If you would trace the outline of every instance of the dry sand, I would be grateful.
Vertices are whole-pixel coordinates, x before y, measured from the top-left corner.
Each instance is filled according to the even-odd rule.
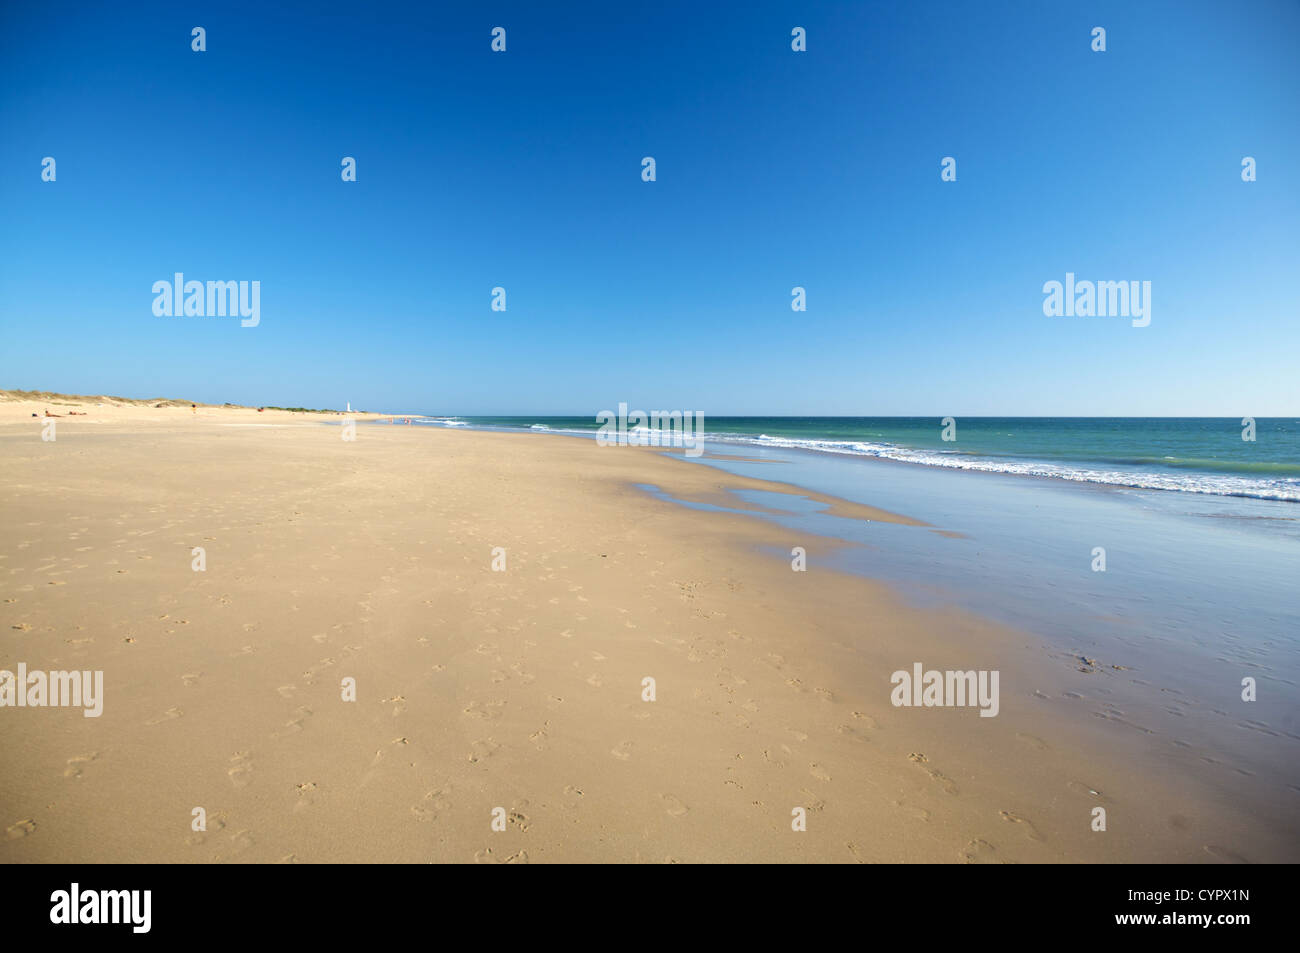
[[[331,862],[779,861],[1080,862],[1288,859],[1240,802],[1150,758],[1143,737],[1095,718],[1080,675],[1052,662],[1038,639],[958,612],[910,609],[885,586],[818,567],[834,541],[794,535],[759,516],[704,512],[657,499],[636,486],[651,483],[676,498],[737,505],[731,488],[799,489],[742,478],[656,452],[556,436],[359,425],[352,443],[322,417],[231,408],[82,404],[88,415],[58,420],[55,441],[42,441],[39,413],[72,408],[13,400],[0,404],[0,669],[103,670],[106,700],[99,719],[75,709],[0,708],[0,862]],[[982,719],[974,708],[893,708],[889,674],[919,661],[928,668],[1000,670],[1000,714]],[[855,504],[819,498],[846,519],[894,520],[924,533],[944,530]],[[791,571],[791,547],[807,548],[808,572]],[[1107,832],[1091,831],[1096,806],[1107,809]],[[806,809],[807,831],[791,830],[793,809]],[[342,679],[355,678],[357,701],[342,700]],[[193,547],[206,549],[206,571],[192,570]],[[642,701],[643,678],[655,678],[657,700]],[[494,547],[506,549],[506,571],[492,571]],[[191,830],[194,808],[206,811],[207,831]],[[506,812],[506,831],[491,830],[496,807]]]

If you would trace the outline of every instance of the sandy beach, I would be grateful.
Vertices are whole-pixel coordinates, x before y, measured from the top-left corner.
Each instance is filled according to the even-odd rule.
[[[1051,662],[1034,637],[959,611],[911,608],[884,584],[818,566],[840,541],[795,535],[763,517],[690,508],[647,493],[646,484],[677,500],[746,507],[733,490],[765,489],[798,497],[800,488],[739,477],[665,453],[556,436],[360,424],[347,442],[336,418],[234,408],[11,402],[0,403],[0,516],[6,529],[0,549],[1,669],[103,671],[103,715],[89,719],[77,708],[5,708],[0,715],[0,862],[333,862],[1189,862],[1289,860],[1290,841],[1270,836],[1239,797],[1150,754],[1143,734],[1094,717],[1096,682]],[[1000,672],[997,717],[966,707],[894,707],[890,674],[913,667]],[[890,521],[944,540],[945,527],[826,497],[815,500],[846,520]],[[86,413],[58,420],[55,440],[41,440],[45,409]],[[807,550],[807,572],[792,571],[792,548]],[[1092,830],[1095,808],[1106,809],[1107,831]],[[791,829],[801,807],[807,830]]]

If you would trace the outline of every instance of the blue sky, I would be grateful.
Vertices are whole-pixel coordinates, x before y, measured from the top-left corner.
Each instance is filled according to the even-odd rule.
[[[474,414],[593,414],[618,402],[710,414],[1293,415],[1300,406],[1300,3],[658,3],[640,6],[516,3],[302,5],[300,13],[271,4],[4,5],[0,10],[0,387],[237,402]],[[191,279],[261,281],[261,325],[242,329],[237,318],[155,317],[151,287],[179,270]],[[1042,285],[1069,272],[1088,279],[1152,281],[1152,320],[1044,317]],[[341,157],[357,158],[358,182],[340,181]],[[957,182],[940,182],[941,157],[957,158]],[[790,51],[792,27],[807,28],[808,52]],[[1241,182],[1241,158],[1257,158],[1258,182]],[[791,287],[807,288],[808,311],[791,312]],[[507,29],[507,52],[490,51],[492,27]],[[1107,28],[1107,52],[1090,50],[1092,27]],[[191,27],[207,29],[207,52],[191,51]],[[57,181],[41,182],[42,157],[57,159]],[[641,181],[641,158],[656,158],[657,182]],[[492,287],[507,289],[507,311],[490,310]]]

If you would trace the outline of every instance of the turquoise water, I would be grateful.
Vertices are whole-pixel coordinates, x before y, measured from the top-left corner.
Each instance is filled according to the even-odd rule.
[[[935,417],[705,417],[705,440],[721,444],[809,450],[814,452],[886,459],[918,465],[1021,475],[1118,486],[1300,502],[1300,418],[1257,418],[1253,441],[1243,440],[1243,418],[1093,418],[981,417],[955,418],[951,441],[943,440],[944,421]],[[587,417],[468,417],[426,416],[417,422],[435,425],[593,433],[599,428],[594,415]]]

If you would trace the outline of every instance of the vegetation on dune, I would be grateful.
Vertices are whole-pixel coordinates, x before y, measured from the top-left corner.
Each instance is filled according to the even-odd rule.
[[[301,413],[339,414],[343,412],[331,409],[312,409],[300,407],[282,407],[269,405],[265,405],[263,409],[268,410],[274,410]],[[364,413],[364,411],[353,411],[353,413]]]
[[[157,407],[188,407],[196,405],[202,407],[214,406],[185,399],[156,397],[149,399],[142,399],[105,395],[74,395],[43,391],[14,389],[10,390],[0,390],[0,401],[25,401],[72,405],[87,403],[111,403],[123,405]],[[329,409],[313,409],[301,407],[283,407],[267,405],[260,409],[302,413],[341,414],[345,412]],[[226,408],[247,409],[257,409],[227,402],[221,406]],[[351,413],[365,413],[365,411],[355,410]]]

